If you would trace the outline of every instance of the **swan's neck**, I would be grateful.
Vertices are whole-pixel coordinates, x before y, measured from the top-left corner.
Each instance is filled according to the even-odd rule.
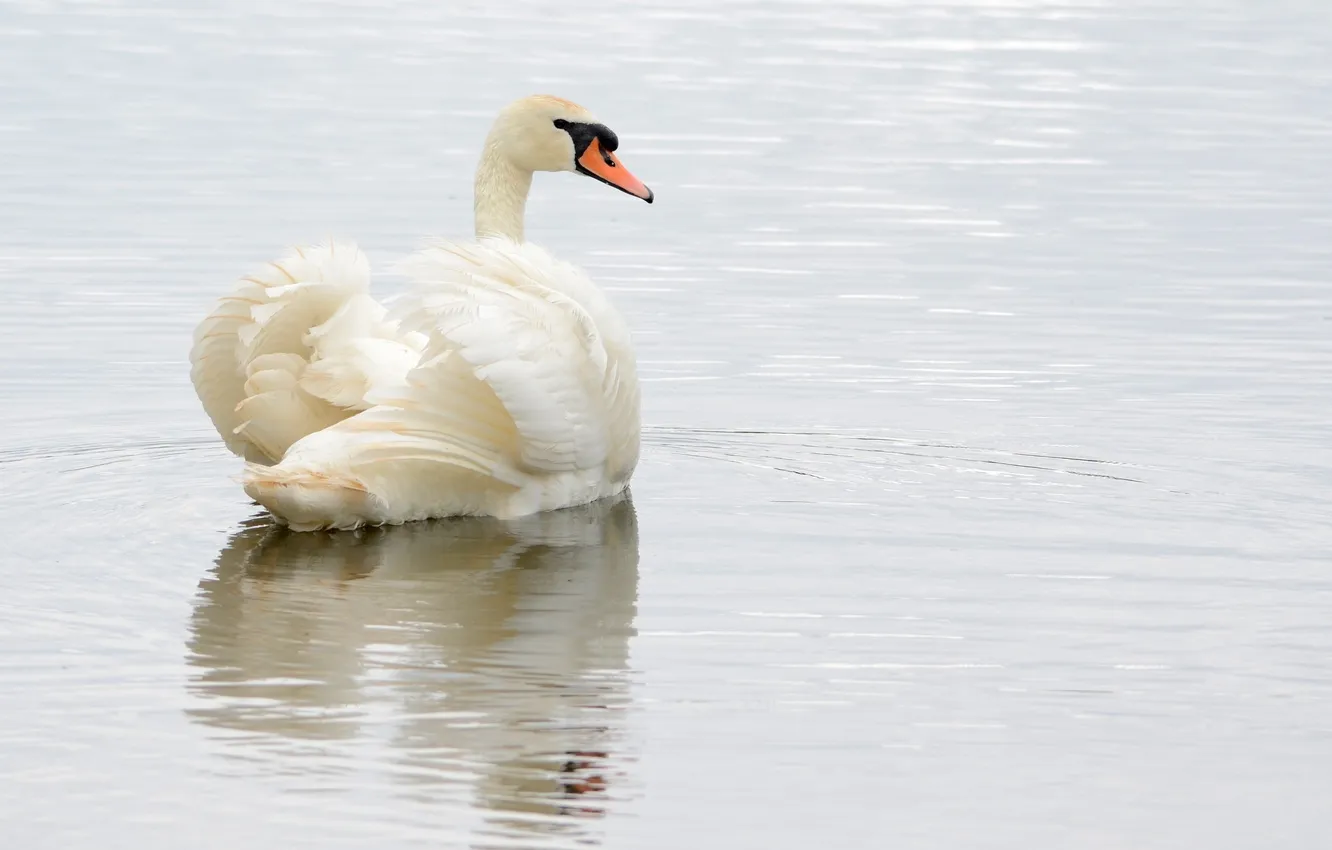
[[[488,139],[475,176],[474,197],[475,231],[478,238],[489,236],[505,236],[519,243],[524,240],[525,203],[530,189],[532,172],[518,167],[505,155],[499,142],[493,139]]]

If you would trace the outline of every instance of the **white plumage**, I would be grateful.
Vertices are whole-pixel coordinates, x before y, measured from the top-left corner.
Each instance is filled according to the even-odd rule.
[[[347,528],[456,515],[513,517],[585,503],[624,491],[638,459],[639,393],[628,325],[582,271],[521,240],[524,189],[514,208],[512,186],[490,185],[507,173],[504,137],[519,133],[530,159],[532,137],[569,132],[551,126],[551,115],[586,124],[592,119],[574,105],[549,98],[529,98],[506,109],[488,141],[477,181],[477,217],[492,224],[470,244],[439,243],[416,254],[402,265],[413,286],[390,311],[368,296],[369,264],[356,247],[332,243],[303,249],[241,282],[197,328],[191,359],[195,390],[229,448],[247,460],[243,481],[246,492],[294,529]],[[577,161],[575,140],[562,147],[550,144],[560,163]]]

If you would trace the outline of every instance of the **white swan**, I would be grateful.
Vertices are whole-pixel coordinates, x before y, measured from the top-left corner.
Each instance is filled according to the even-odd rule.
[[[192,380],[202,404],[230,450],[248,460],[242,480],[247,493],[293,529],[350,528],[456,515],[514,517],[591,502],[624,490],[637,463],[640,415],[635,361],[625,320],[582,272],[522,240],[525,204],[534,171],[578,171],[651,203],[654,194],[616,160],[617,137],[580,106],[558,98],[534,95],[502,109],[485,142],[475,181],[475,243],[439,243],[403,264],[414,288],[390,311],[368,296],[369,266],[363,254],[352,245],[326,244],[300,250],[241,282],[196,329],[191,355]]]

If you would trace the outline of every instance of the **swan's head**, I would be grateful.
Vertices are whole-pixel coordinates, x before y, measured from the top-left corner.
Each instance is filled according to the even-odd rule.
[[[526,171],[574,171],[591,177],[651,203],[655,196],[641,181],[628,171],[615,155],[619,140],[613,131],[599,122],[584,108],[567,100],[547,95],[537,95],[515,101],[501,111],[490,133],[490,143],[500,146],[503,153],[513,164]]]

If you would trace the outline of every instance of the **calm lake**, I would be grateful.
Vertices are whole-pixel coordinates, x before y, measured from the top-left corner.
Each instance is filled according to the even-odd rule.
[[[7,2],[0,3],[0,674],[0,845],[9,848],[891,848],[1316,848],[1332,838],[1332,5],[1319,1],[1043,0],[625,0],[612,4],[398,0]],[[651,207],[584,178],[538,175],[527,236],[586,268],[630,318],[644,382],[644,456],[628,500],[518,521],[462,520],[344,534],[292,534],[273,527],[247,498],[188,381],[190,331],[233,281],[294,243],[355,238],[379,269],[378,292],[401,289],[389,265],[433,236],[470,236],[472,170],[492,115],[513,97],[550,91],[585,104],[620,135],[622,161],[658,193]]]

